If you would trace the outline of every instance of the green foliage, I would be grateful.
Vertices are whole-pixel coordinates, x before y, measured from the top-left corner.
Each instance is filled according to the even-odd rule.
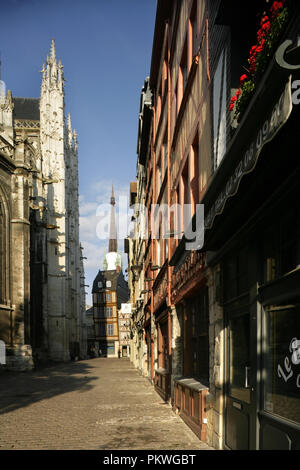
[[[249,81],[245,81],[242,87],[242,93],[236,104],[236,112],[239,113],[240,117],[243,114],[255,91],[255,83],[251,80],[247,80]]]

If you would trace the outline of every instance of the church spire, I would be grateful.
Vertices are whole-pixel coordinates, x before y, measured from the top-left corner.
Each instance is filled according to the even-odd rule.
[[[112,193],[110,202],[111,206],[110,226],[109,241],[109,252],[117,252],[117,234],[115,216],[115,208],[114,210],[115,203],[114,190],[112,185]]]
[[[50,56],[53,62],[56,62],[56,55],[55,46],[55,42],[54,38],[52,38],[51,43],[51,47]]]

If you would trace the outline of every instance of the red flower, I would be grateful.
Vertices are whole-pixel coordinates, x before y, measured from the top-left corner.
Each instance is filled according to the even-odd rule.
[[[262,29],[264,33],[268,33],[270,29],[271,25],[270,21],[269,21],[265,23],[264,23],[262,27]]]
[[[255,72],[257,64],[256,65],[256,60],[254,56],[252,56],[249,60],[250,67],[249,71],[251,75],[252,74]]]
[[[270,10],[271,13],[273,18],[274,18],[280,14],[280,10],[283,8],[285,0],[281,0],[283,1],[274,1],[272,6]]]
[[[240,77],[240,85],[242,85],[247,78],[247,76],[248,75],[244,74]]]
[[[269,21],[269,17],[268,16],[264,16],[261,21],[261,25],[262,25],[267,22]]]
[[[269,23],[265,23],[262,27],[258,32],[257,34],[257,38],[259,42],[268,34],[271,24]],[[268,26],[265,26],[266,25]]]
[[[234,107],[234,103],[231,103],[229,107],[229,110],[230,112],[233,111]]]
[[[241,89],[238,89],[236,93],[237,100],[241,95]]]

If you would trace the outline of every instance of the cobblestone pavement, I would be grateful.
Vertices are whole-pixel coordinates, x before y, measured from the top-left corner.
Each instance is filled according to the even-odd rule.
[[[75,450],[79,449],[122,450],[172,450],[209,450],[208,446],[199,440],[187,426],[157,394],[148,380],[140,376],[128,359],[95,358],[88,360],[56,365],[48,368],[18,374],[9,372],[0,373],[0,450],[23,449],[44,449]]]

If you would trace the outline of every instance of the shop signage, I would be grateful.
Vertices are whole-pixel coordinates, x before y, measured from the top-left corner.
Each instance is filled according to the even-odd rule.
[[[173,273],[172,278],[172,301],[176,301],[174,300],[184,285],[194,278],[198,276],[199,278],[199,272],[203,269],[205,262],[205,255],[202,253],[196,251],[192,251],[186,258],[184,262],[180,267],[178,271]]]
[[[223,188],[221,192],[205,218],[205,228],[208,229],[212,227],[215,217],[222,213],[226,202],[228,198],[233,196],[237,193],[241,179],[246,174],[252,172],[255,167],[264,145],[271,141],[288,119],[291,113],[293,105],[292,103],[291,86],[291,75],[280,98],[273,108],[268,117],[255,135],[239,163]]]
[[[285,357],[283,367],[279,363],[277,366],[277,370],[278,376],[284,380],[284,382],[288,382],[294,375],[294,372],[291,365],[300,365],[300,342],[297,338],[293,338],[290,343],[289,350],[291,354],[290,358],[287,356]],[[296,387],[300,389],[300,372],[296,379]]]
[[[164,276],[161,280],[160,280],[158,285],[154,288],[154,311],[155,309],[156,311],[166,298],[167,294],[167,279],[165,275]]]
[[[287,51],[287,49],[293,44],[293,40],[288,39],[282,43],[278,48],[275,56],[276,60],[280,67],[290,70],[299,70],[300,68],[300,64],[298,65],[294,65],[289,63],[285,60],[284,56]],[[296,48],[299,50],[300,45]]]

